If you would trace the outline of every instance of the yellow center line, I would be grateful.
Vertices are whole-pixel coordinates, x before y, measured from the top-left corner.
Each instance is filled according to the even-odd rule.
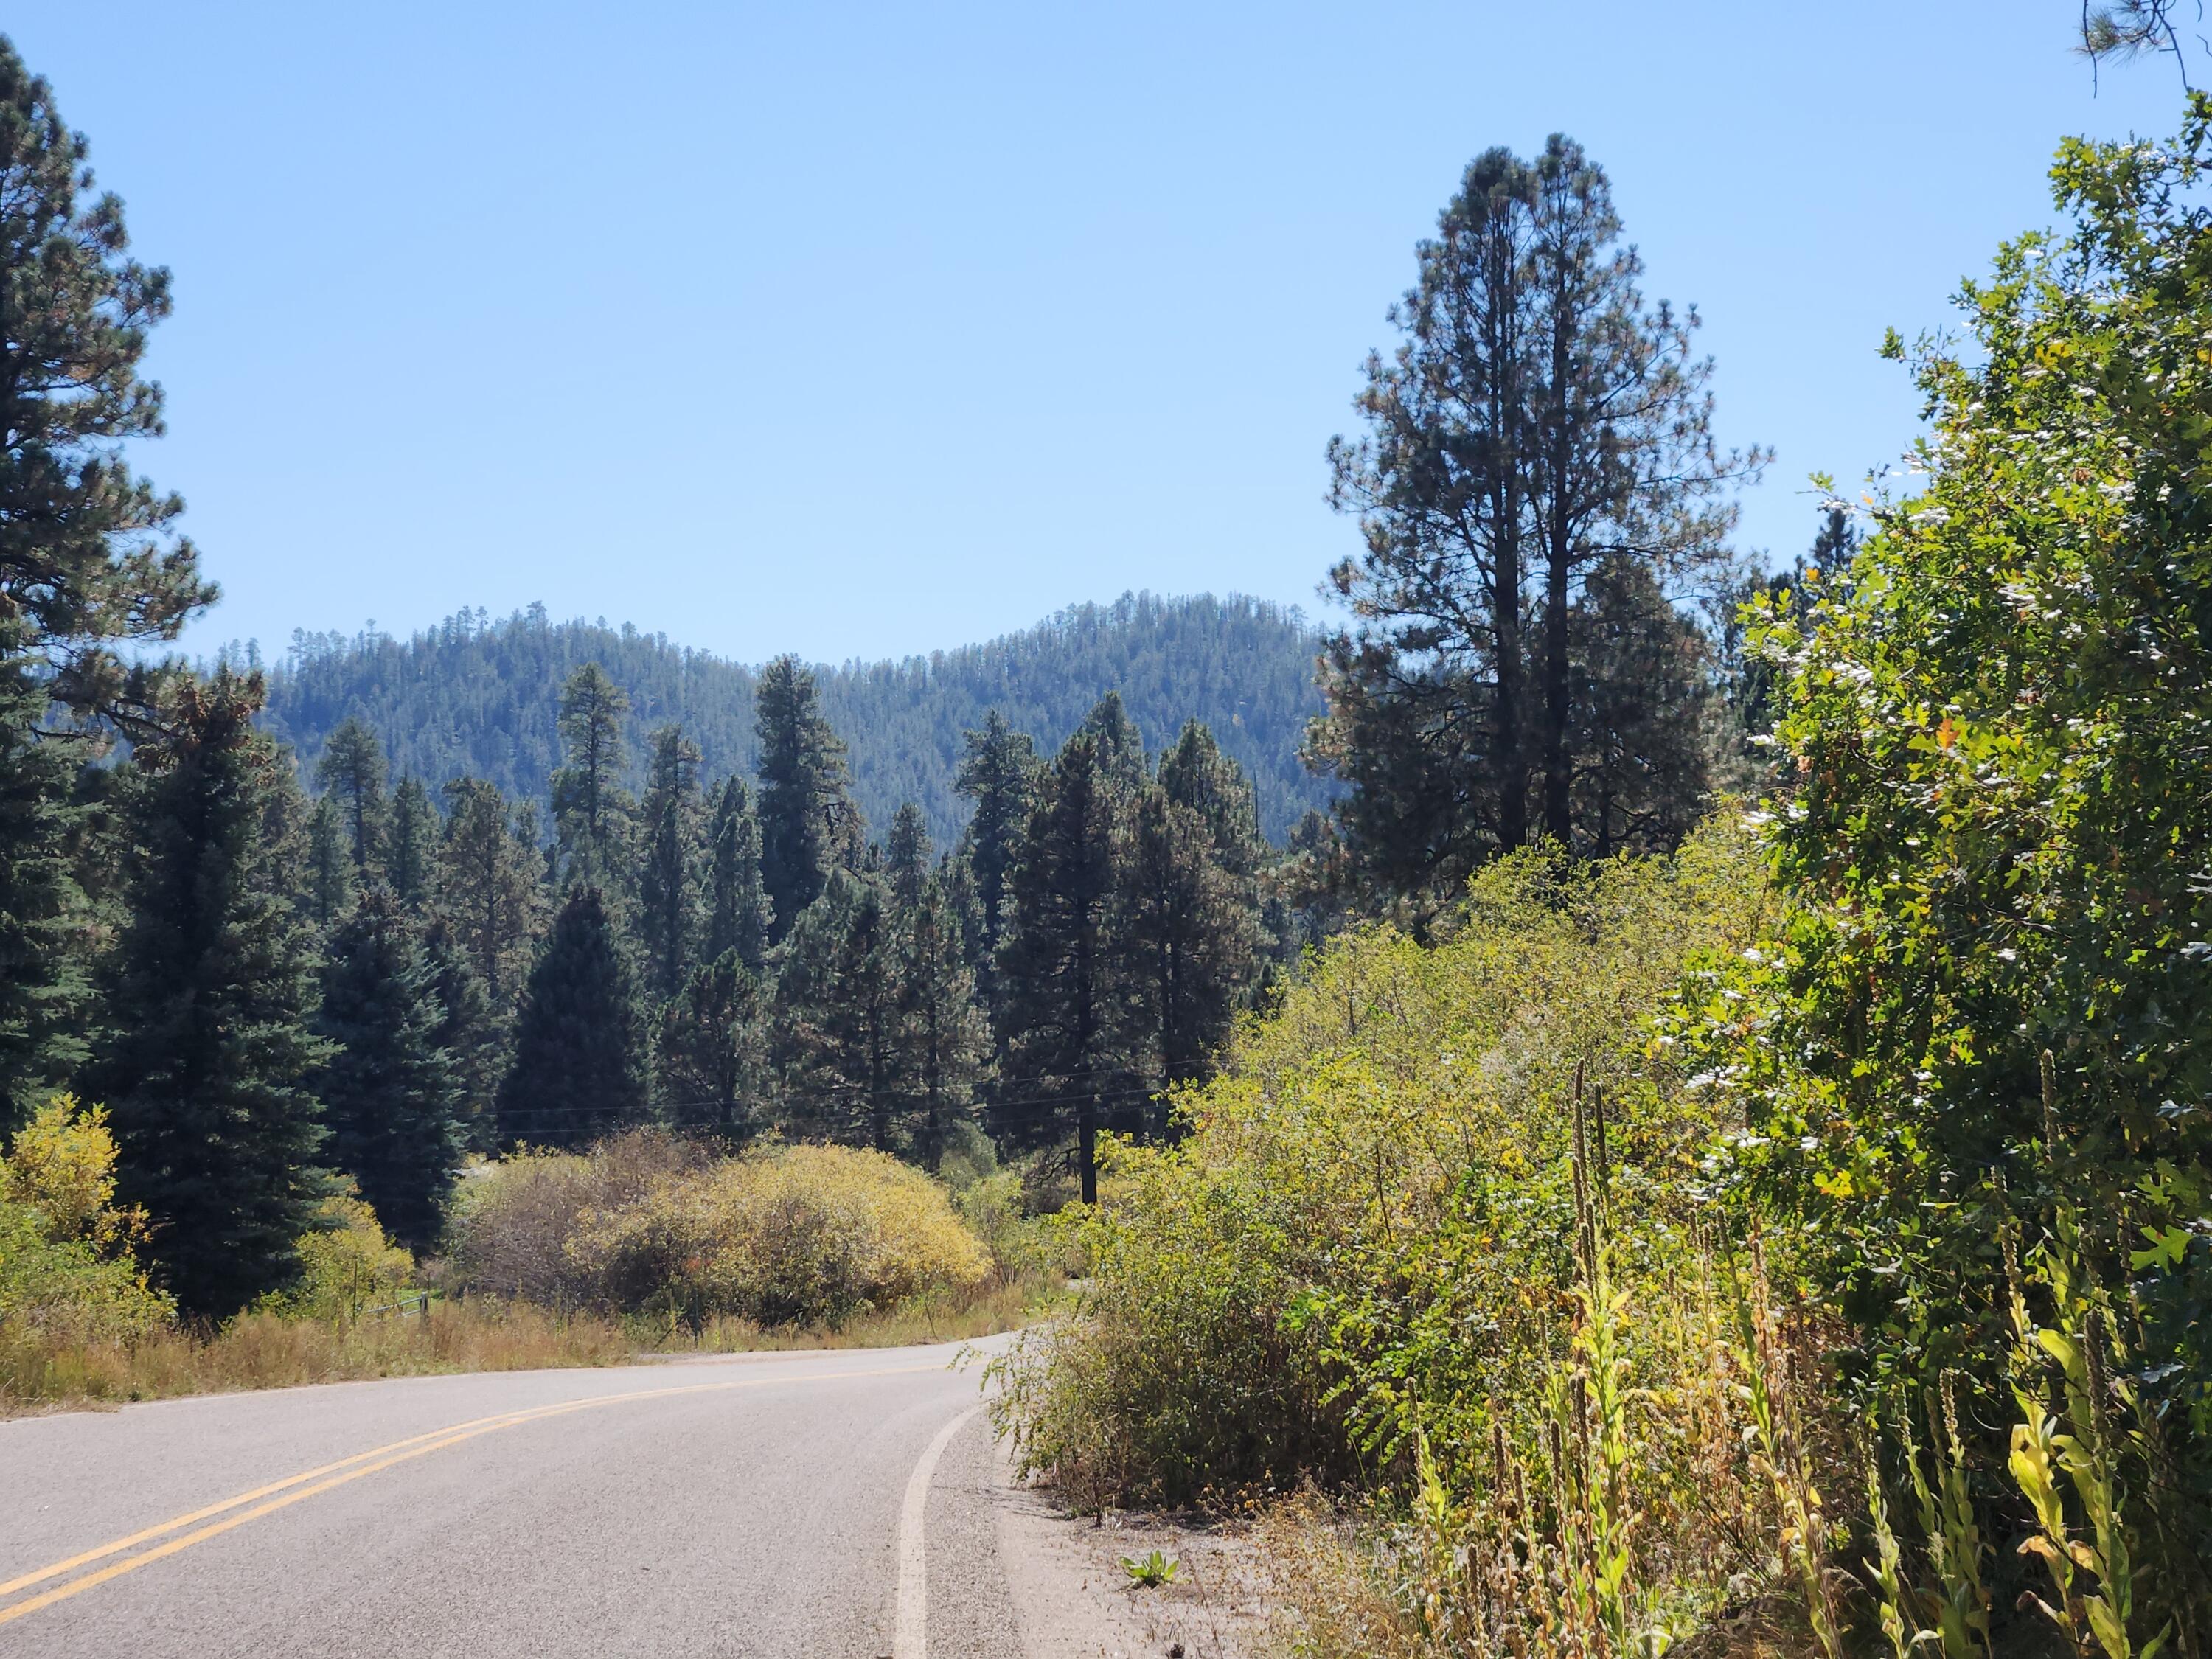
[[[208,1505],[0,1584],[1,1597],[264,1498],[270,1500],[162,1543],[0,1610],[3,1626],[296,1503],[391,1467],[504,1429],[599,1406],[792,1382],[823,1382],[907,1375],[943,1369],[935,1364],[823,1373],[812,1376],[761,1376],[654,1389],[624,1391],[514,1411],[469,1420],[368,1450]]]

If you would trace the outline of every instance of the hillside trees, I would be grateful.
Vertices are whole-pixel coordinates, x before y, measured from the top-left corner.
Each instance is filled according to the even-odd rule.
[[[174,736],[139,751],[149,775],[133,793],[127,866],[131,918],[106,973],[112,1033],[86,1078],[88,1092],[107,1105],[119,1151],[118,1176],[124,1201],[144,1206],[156,1230],[161,1280],[187,1311],[223,1316],[289,1279],[320,1188],[311,1171],[325,1135],[312,1083],[329,1049],[307,1028],[315,1004],[313,941],[275,875],[285,854],[266,835],[270,800],[281,786],[284,758],[252,725],[262,694],[258,679],[221,669],[205,684],[185,682],[163,714]]]
[[[1386,894],[1450,893],[1480,860],[1543,834],[1581,849],[1600,833],[1577,804],[1577,775],[1589,762],[1583,706],[1604,691],[1590,677],[1621,657],[1586,649],[1589,579],[1611,563],[1641,566],[1663,586],[1718,567],[1734,513],[1719,495],[1764,458],[1719,453],[1710,435],[1709,363],[1690,356],[1695,317],[1644,305],[1634,251],[1622,248],[1604,174],[1572,142],[1555,136],[1534,163],[1494,149],[1474,161],[1419,256],[1419,282],[1392,314],[1405,337],[1392,360],[1372,356],[1358,404],[1367,434],[1331,443],[1334,503],[1359,516],[1365,550],[1331,573],[1356,620],[1329,642],[1322,675],[1330,711],[1310,740],[1314,762],[1352,787],[1337,806],[1346,851],[1366,884]],[[1649,738],[1680,749],[1687,694],[1656,697]],[[1664,613],[1614,607],[1607,626],[1666,629]],[[1658,650],[1638,659],[1673,667],[1675,653]],[[1702,777],[1681,781],[1693,801]]]

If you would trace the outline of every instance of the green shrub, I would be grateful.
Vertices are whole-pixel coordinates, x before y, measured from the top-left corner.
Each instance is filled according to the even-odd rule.
[[[288,1317],[342,1321],[354,1319],[368,1310],[392,1305],[413,1280],[416,1266],[412,1254],[393,1243],[370,1206],[353,1194],[349,1182],[347,1190],[331,1195],[318,1206],[318,1228],[302,1237],[298,1249],[304,1270],[301,1282],[291,1290],[264,1298],[256,1310]]]
[[[142,1215],[113,1206],[115,1147],[102,1107],[83,1108],[66,1094],[54,1097],[17,1132],[0,1161],[0,1335],[16,1340],[35,1332],[45,1338],[96,1340],[134,1336],[156,1328],[173,1316],[173,1304],[148,1284],[132,1250],[144,1227]]]

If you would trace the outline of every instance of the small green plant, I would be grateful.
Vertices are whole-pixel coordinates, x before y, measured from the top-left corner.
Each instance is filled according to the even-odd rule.
[[[1174,1582],[1180,1569],[1178,1559],[1164,1556],[1159,1549],[1154,1548],[1142,1558],[1121,1557],[1119,1564],[1135,1586],[1150,1589],[1162,1588]]]

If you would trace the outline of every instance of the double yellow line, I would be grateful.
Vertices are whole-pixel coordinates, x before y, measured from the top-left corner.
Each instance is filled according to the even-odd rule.
[[[312,1497],[392,1467],[498,1431],[606,1405],[733,1390],[787,1382],[823,1382],[897,1376],[943,1369],[939,1364],[820,1373],[811,1376],[768,1376],[677,1387],[613,1393],[477,1418],[380,1446],[237,1494],[0,1583],[0,1601],[55,1579],[65,1581],[0,1609],[1,1626]],[[95,1571],[68,1577],[104,1561]]]

